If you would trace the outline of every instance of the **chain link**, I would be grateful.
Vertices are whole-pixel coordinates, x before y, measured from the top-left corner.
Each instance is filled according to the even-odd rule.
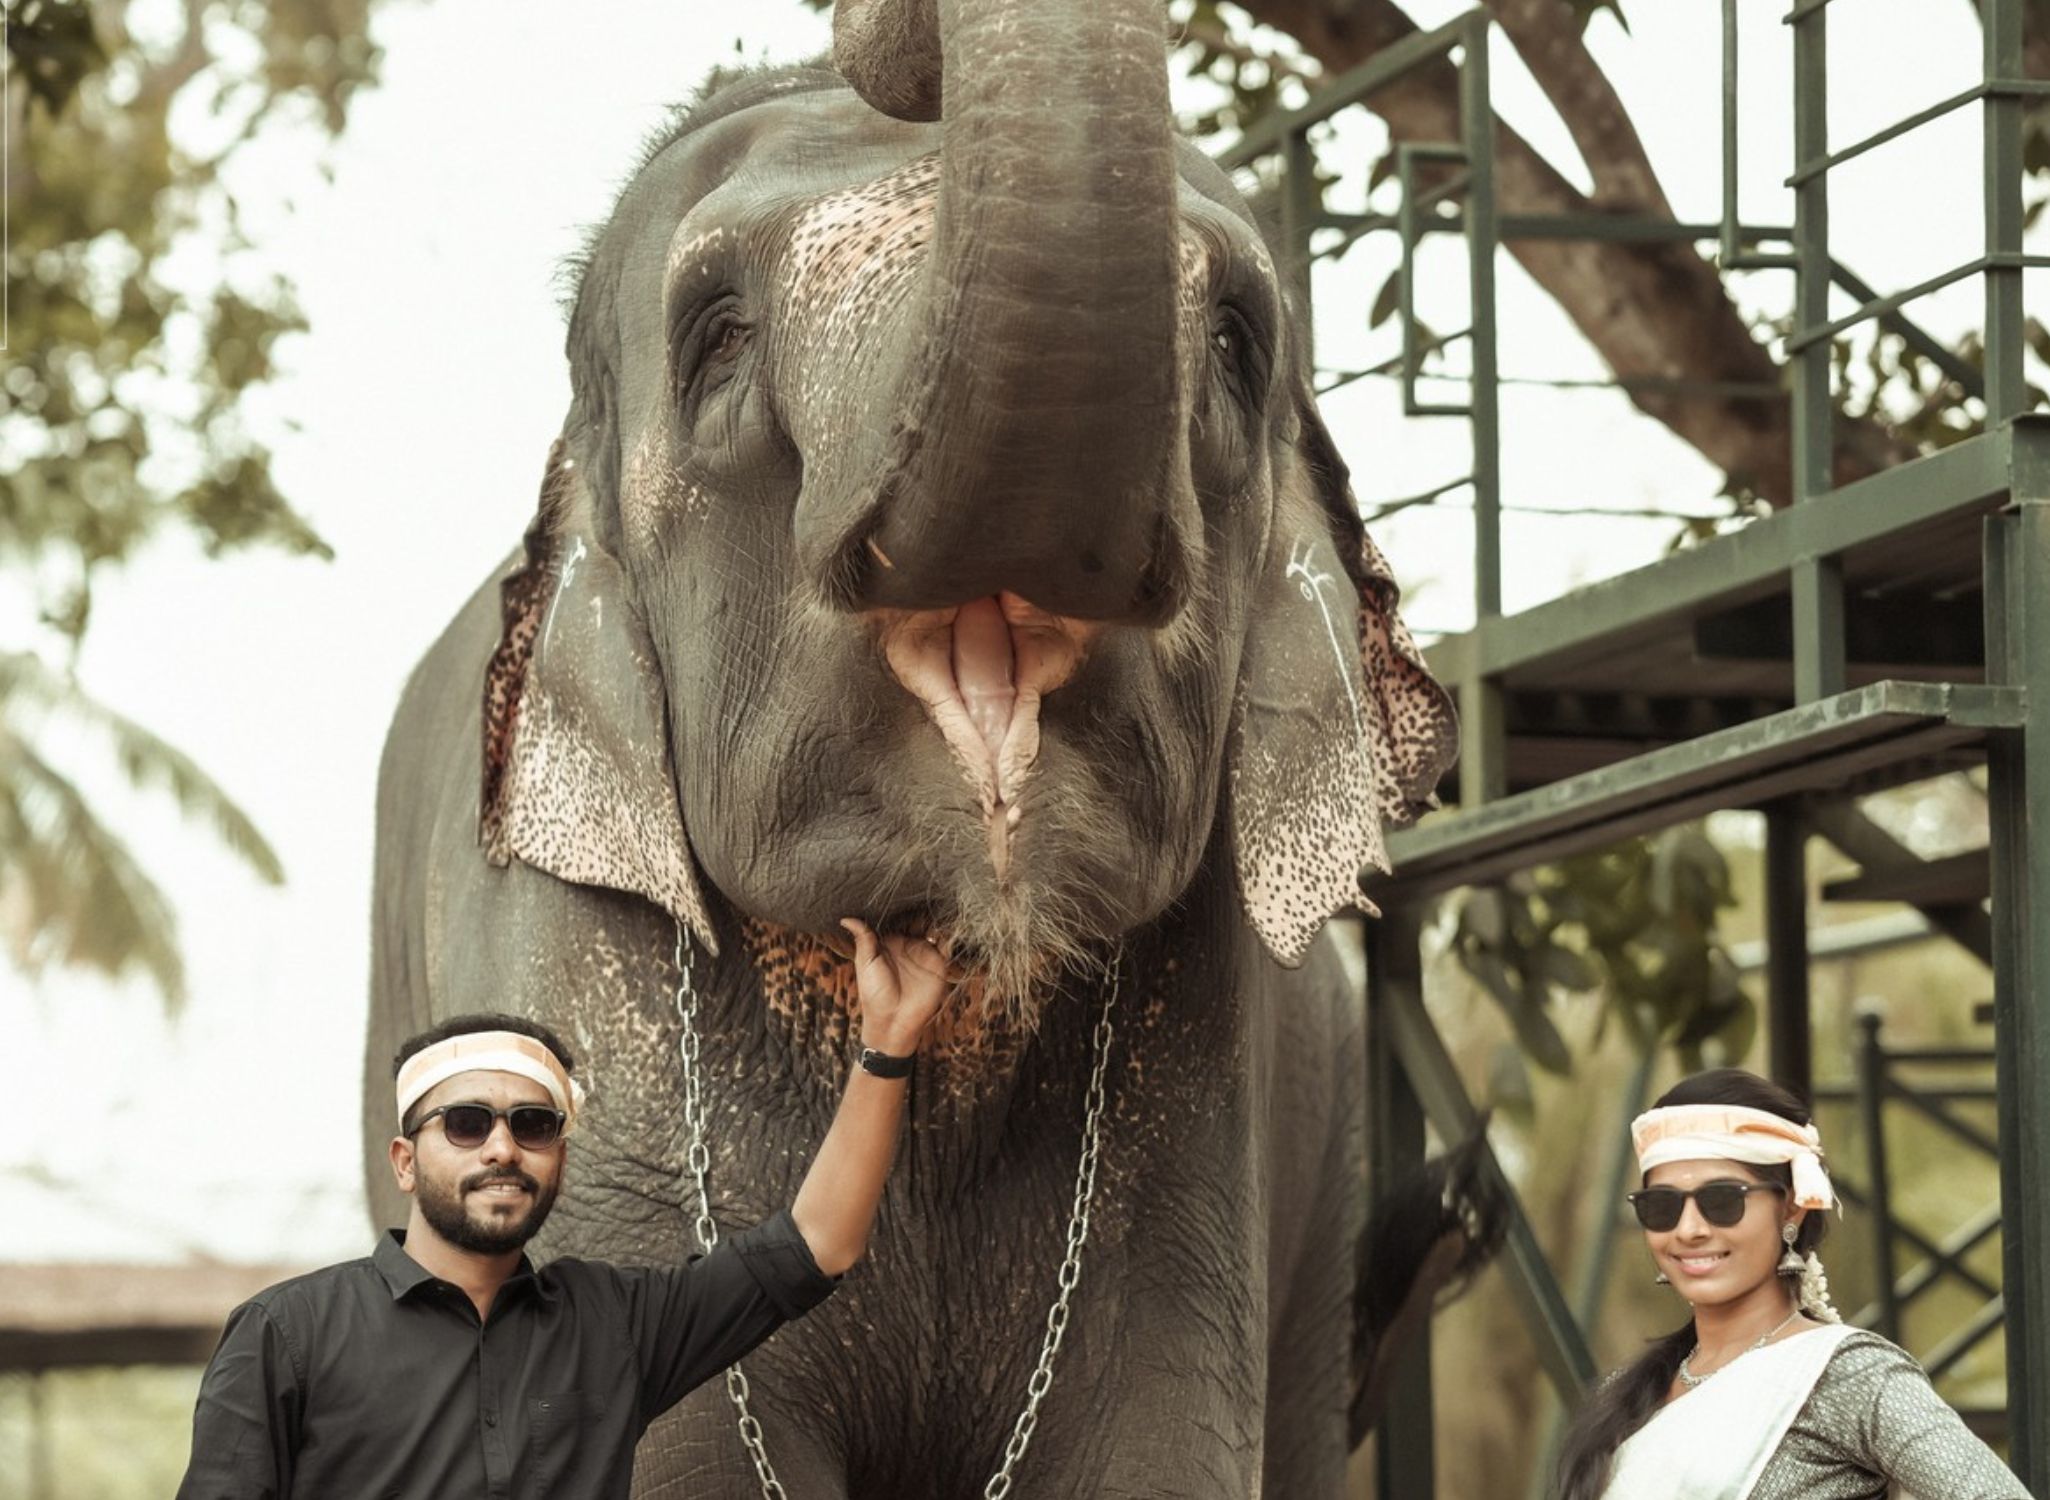
[[[1038,1361],[1027,1385],[1027,1399],[1005,1447],[1001,1465],[985,1487],[983,1500],[1005,1500],[1012,1488],[1015,1469],[1027,1451],[1036,1428],[1039,1408],[1052,1386],[1054,1365],[1068,1325],[1072,1295],[1079,1283],[1096,1182],[1112,1033],[1111,1016],[1119,991],[1123,956],[1121,947],[1113,954],[1105,1000],[1092,1035],[1093,1062],[1086,1093],[1082,1145],[1066,1238],[1065,1255],[1057,1277],[1058,1292],[1048,1313]],[[686,930],[678,923],[675,956],[678,980],[674,1003],[680,1022],[679,1052],[683,1070],[685,1123],[691,1137],[686,1160],[695,1181],[698,1203],[695,1230],[701,1248],[708,1253],[717,1242],[717,1226],[710,1212],[708,1183],[710,1158],[701,1085],[699,1036]],[[764,1500],[789,1500],[768,1459],[761,1426],[748,1407],[749,1384],[737,1363],[725,1375],[727,1394],[736,1411],[740,1436],[755,1467]]]
[[[708,1202],[710,1157],[699,1066],[700,1041],[696,1015],[697,1001],[689,959],[687,930],[678,922],[675,955],[678,980],[674,1000],[680,1023],[679,1049],[683,1075],[685,1124],[691,1136],[686,1160],[695,1182],[698,1207],[694,1227],[700,1249],[708,1254],[717,1244],[718,1230]],[[764,1500],[789,1500],[769,1460],[760,1423],[747,1405],[751,1389],[737,1362],[725,1371],[725,1391],[736,1412],[740,1436],[755,1469]]]

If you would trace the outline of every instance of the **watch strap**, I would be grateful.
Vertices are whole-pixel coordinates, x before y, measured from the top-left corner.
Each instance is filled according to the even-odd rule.
[[[893,1056],[865,1046],[861,1049],[858,1059],[859,1067],[876,1076],[887,1079],[899,1079],[908,1077],[913,1072],[915,1056]]]

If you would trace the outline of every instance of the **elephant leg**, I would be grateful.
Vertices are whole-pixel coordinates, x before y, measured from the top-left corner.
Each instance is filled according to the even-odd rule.
[[[1049,1399],[1061,1405],[1050,1419],[1079,1418],[1078,1431],[1042,1433],[1063,1456],[1060,1483],[1045,1486],[1021,1473],[1019,1490],[1076,1500],[1242,1500],[1261,1494],[1263,1394],[1267,1380],[1266,1289],[1250,1224],[1232,1227],[1195,1262],[1167,1256],[1143,1242],[1134,1248],[1148,1263],[1136,1276],[1121,1279],[1118,1313],[1071,1332],[1062,1357],[1077,1356]]]
[[[728,1397],[723,1378],[712,1379],[651,1425],[635,1451],[633,1500],[757,1500],[764,1488],[740,1436],[737,1413]],[[838,1434],[821,1427],[818,1416],[783,1410],[755,1390],[749,1396],[749,1408],[761,1425],[768,1460],[787,1494],[802,1500],[849,1500],[844,1460],[838,1453]]]
[[[1134,1444],[1120,1444],[1114,1458],[1104,1466],[1100,1480],[1083,1472],[1072,1475],[1072,1488],[1059,1492],[1076,1500],[1200,1500],[1235,1500],[1262,1495],[1258,1444],[1233,1452],[1224,1443],[1207,1441],[1196,1447],[1182,1446],[1170,1452],[1135,1449]],[[1223,1436],[1215,1430],[1202,1435],[1209,1439]]]
[[[1262,1494],[1317,1500],[1334,1500],[1342,1494],[1347,1461],[1347,1420],[1351,1381],[1353,1262],[1350,1248],[1361,1228],[1359,1212],[1348,1208],[1358,1195],[1337,1190],[1326,1195],[1286,1286],[1276,1288],[1265,1399],[1265,1434]]]
[[[1275,1205],[1269,1264],[1270,1305],[1263,1493],[1318,1500],[1342,1494],[1347,1463],[1347,1417],[1351,1391],[1356,1249],[1365,1228],[1363,1009],[1358,992],[1326,941],[1306,971],[1314,990],[1290,1008],[1278,1054],[1282,1071],[1277,1097],[1283,1111],[1273,1159]]]

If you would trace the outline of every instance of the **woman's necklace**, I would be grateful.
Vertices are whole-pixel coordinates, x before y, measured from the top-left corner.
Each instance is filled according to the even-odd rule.
[[[1727,1361],[1705,1375],[1695,1375],[1691,1369],[1692,1354],[1698,1351],[1698,1345],[1681,1359],[1677,1372],[1683,1387],[1693,1390],[1734,1361]],[[1760,1337],[1742,1353],[1748,1353],[1766,1347],[1772,1340],[1801,1316],[1798,1305],[1783,1322]]]

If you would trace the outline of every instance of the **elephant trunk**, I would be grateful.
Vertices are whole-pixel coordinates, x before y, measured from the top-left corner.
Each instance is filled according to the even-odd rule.
[[[835,24],[840,68],[872,104],[905,118],[929,118],[944,97],[940,185],[927,287],[880,449],[865,462],[859,497],[834,530],[831,568],[854,607],[938,608],[1009,591],[1058,616],[1158,624],[1180,607],[1199,542],[1178,388],[1178,226],[1165,45],[1160,0],[844,0]]]

